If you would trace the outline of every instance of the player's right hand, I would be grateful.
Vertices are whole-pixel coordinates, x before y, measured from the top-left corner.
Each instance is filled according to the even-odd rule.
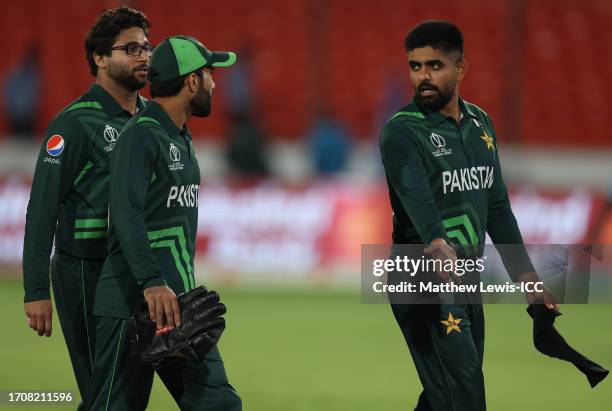
[[[164,286],[155,286],[144,289],[144,297],[147,302],[151,319],[155,323],[158,330],[168,327],[170,330],[181,324],[181,316],[177,298],[174,292],[168,286],[162,285]]]
[[[52,304],[50,299],[48,300],[42,300],[24,303],[24,309],[28,325],[37,332],[40,337],[44,335],[48,337],[52,335]]]
[[[446,261],[452,261],[452,265],[454,268],[457,257],[455,249],[442,238],[438,238],[431,241],[431,243],[424,249],[424,253],[435,260],[441,260],[444,267]],[[445,283],[451,283],[453,279],[455,282],[460,283],[460,278],[455,275],[453,271],[449,271],[445,270],[439,271],[436,270],[438,274]]]

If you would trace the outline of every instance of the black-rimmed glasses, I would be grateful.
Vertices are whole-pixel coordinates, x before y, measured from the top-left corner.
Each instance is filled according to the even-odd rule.
[[[122,50],[128,55],[138,57],[143,51],[149,55],[151,55],[154,47],[149,43],[143,43],[143,44],[136,42],[130,42],[125,44],[112,47],[111,50]]]

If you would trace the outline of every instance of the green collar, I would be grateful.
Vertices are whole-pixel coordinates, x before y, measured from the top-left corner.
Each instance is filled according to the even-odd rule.
[[[479,120],[479,118],[478,114],[472,107],[467,105],[462,98],[459,97],[459,104],[460,108],[464,115],[464,117],[469,116],[477,120]]]
[[[104,111],[112,118],[116,117],[126,112],[131,115],[131,113],[127,112],[124,108],[120,106],[112,96],[104,89],[98,84],[94,83],[90,88],[89,93],[93,94],[102,106]],[[146,100],[142,96],[138,95],[137,98],[137,105],[138,111],[144,109]]]
[[[152,117],[159,121],[161,125],[170,136],[181,135],[181,136],[190,140],[191,136],[186,124],[182,130],[176,126],[176,125],[162,107],[161,105],[154,101],[150,101],[147,107],[147,111],[149,112]]]

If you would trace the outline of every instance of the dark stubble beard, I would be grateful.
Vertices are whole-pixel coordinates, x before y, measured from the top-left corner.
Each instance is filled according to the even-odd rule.
[[[193,116],[198,117],[206,117],[210,115],[212,107],[212,97],[210,93],[204,89],[204,85],[202,80],[202,84],[198,92],[191,101],[191,111]]]
[[[147,83],[146,76],[142,79],[138,78],[135,73],[137,71],[147,67],[148,66],[139,66],[133,69],[129,69],[128,67],[124,66],[111,65],[109,69],[109,75],[112,79],[125,88],[130,91],[137,91],[143,88]]]
[[[441,110],[449,103],[453,96],[453,87],[450,87],[446,90],[442,90],[428,83],[421,83],[415,92],[415,99],[418,104],[429,111],[436,112]],[[421,97],[420,92],[423,89],[433,89],[437,91],[436,95],[432,96]]]

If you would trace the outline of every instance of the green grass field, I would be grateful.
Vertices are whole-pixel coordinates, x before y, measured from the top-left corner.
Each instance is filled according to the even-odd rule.
[[[222,287],[220,291],[228,307],[227,328],[220,346],[231,382],[241,394],[247,411],[378,410],[411,410],[421,389],[406,346],[387,305],[361,305],[358,291],[334,291],[323,289],[276,289],[272,291]],[[495,411],[510,410],[562,410],[601,411],[612,409],[612,376],[592,390],[583,376],[570,364],[546,357],[536,352],[531,343],[531,321],[522,306],[490,306],[485,306],[487,326],[485,358],[485,375],[487,386],[488,409]],[[0,306],[4,312],[0,356],[0,390],[77,390],[56,317],[52,338],[39,337],[26,326],[23,312],[21,283],[14,280],[2,280],[0,284]],[[612,305],[562,306],[563,315],[556,324],[569,343],[589,357],[607,367],[612,367]],[[171,410],[177,407],[156,378],[149,410]],[[75,409],[71,407],[43,407],[47,409]]]

